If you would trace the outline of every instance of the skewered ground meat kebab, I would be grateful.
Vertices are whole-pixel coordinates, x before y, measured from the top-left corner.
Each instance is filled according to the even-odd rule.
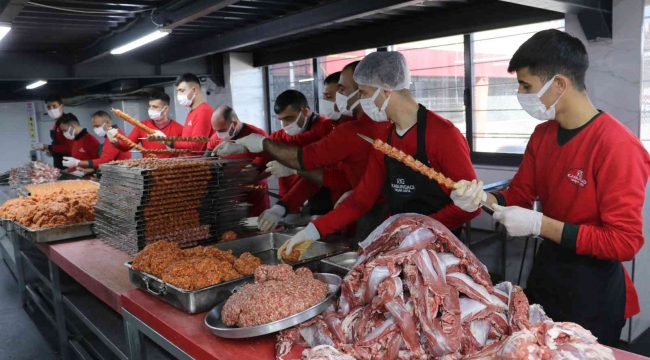
[[[143,149],[145,150],[140,150],[141,153],[150,154],[186,154],[191,153],[191,150],[185,149]]]
[[[129,115],[120,110],[116,109],[112,109],[113,114],[114,114],[135,127],[139,128],[141,130],[150,135],[154,135],[156,131],[152,129],[147,127],[139,121],[135,119]]]
[[[116,137],[116,138],[120,140],[126,144],[133,149],[140,151],[145,151],[146,149],[137,144],[133,142],[128,138],[118,133],[117,132]],[[145,154],[145,156],[151,157],[155,156],[152,154]]]
[[[192,137],[172,136],[168,137],[156,136],[148,136],[147,140],[155,142],[169,142],[173,141],[182,142],[190,142],[205,143],[210,142],[210,138],[208,137]]]

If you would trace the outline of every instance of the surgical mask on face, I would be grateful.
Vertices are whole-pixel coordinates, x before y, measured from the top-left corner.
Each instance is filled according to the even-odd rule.
[[[521,106],[528,114],[534,118],[542,121],[554,119],[556,114],[555,107],[564,93],[564,91],[553,104],[547,109],[541,100],[541,98],[549,89],[557,75],[556,75],[545,84],[537,94],[523,94],[519,93],[516,95]]]
[[[69,140],[74,140],[76,135],[75,136],[75,131],[73,127],[71,126],[68,131],[63,132],[64,137]]]
[[[321,108],[323,111],[323,115],[324,115],[329,119],[336,121],[340,119],[341,115],[341,113],[335,110],[335,102],[327,100],[322,100]]]
[[[47,110],[48,116],[55,120],[61,117],[62,114],[61,107],[58,108]]]
[[[287,135],[292,136],[298,135],[302,132],[304,125],[304,123],[302,128],[298,124],[303,113],[299,113],[299,114],[295,121],[292,123],[283,128],[283,129]]]
[[[148,114],[151,119],[155,121],[158,121],[162,119],[162,113],[164,112],[165,108],[164,108],[160,110],[156,110],[150,109],[148,110]]]
[[[177,95],[177,99],[180,105],[186,107],[190,107],[196,95],[196,93],[191,99],[187,97],[189,93],[191,93],[194,88],[192,88],[185,94],[178,93]]]
[[[366,98],[360,100],[362,107],[366,115],[376,122],[383,122],[388,121],[387,115],[385,110],[389,103],[390,96],[385,100],[381,108],[378,108],[375,104],[375,99],[379,96],[380,89],[378,88],[371,98]]]
[[[349,109],[347,108],[348,100],[354,97],[360,91],[357,89],[348,96],[342,94],[337,92],[336,95],[336,104],[342,114],[348,116],[352,116],[353,110],[361,102],[358,99]]]
[[[233,130],[233,123],[231,123],[231,124],[227,131],[223,132],[217,132],[218,136],[221,140],[226,141],[230,140],[234,135],[234,130],[232,134],[231,135],[231,130]]]
[[[106,136],[106,130],[104,129],[104,125],[103,125],[99,127],[95,127],[93,130],[96,135],[101,138],[104,138],[102,137]]]

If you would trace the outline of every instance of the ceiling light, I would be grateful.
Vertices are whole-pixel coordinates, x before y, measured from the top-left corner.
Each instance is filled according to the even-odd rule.
[[[166,36],[170,34],[172,30],[164,29],[160,29],[150,34],[118,48],[112,50],[110,54],[117,55],[122,54],[156,40]]]
[[[310,82],[314,80],[313,76],[312,78],[309,78],[301,79],[298,81],[299,83],[306,82]]]
[[[40,80],[26,86],[26,89],[30,90],[33,89],[37,88],[46,84],[47,84],[47,81]]]
[[[1,41],[3,37],[4,38],[11,29],[11,25],[9,24],[4,23],[0,23],[0,39]]]

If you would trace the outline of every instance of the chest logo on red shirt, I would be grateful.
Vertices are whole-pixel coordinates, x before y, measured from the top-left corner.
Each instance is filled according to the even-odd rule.
[[[584,170],[582,169],[572,169],[568,172],[567,176],[568,180],[573,184],[581,188],[582,188],[586,187],[588,183],[586,179],[584,179]]]
[[[188,126],[192,126],[192,122],[191,120],[188,124]]]
[[[85,153],[85,150],[82,148],[80,148],[79,151],[81,153]]]

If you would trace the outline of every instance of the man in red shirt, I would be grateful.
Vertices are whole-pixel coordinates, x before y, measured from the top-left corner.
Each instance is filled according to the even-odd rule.
[[[215,132],[212,136],[204,157],[216,155],[216,150],[214,150],[220,143],[233,144],[230,140],[236,140],[242,137],[252,134],[259,134],[265,137],[267,136],[265,131],[252,125],[241,122],[234,110],[228,106],[221,106],[217,108],[212,116],[211,124]],[[263,191],[250,191],[248,195],[247,202],[252,205],[249,209],[249,216],[252,217],[258,216],[270,207],[269,196]],[[243,158],[253,160],[260,155],[248,152],[243,154],[233,154],[222,157],[232,159]],[[253,185],[259,186],[263,189],[268,189],[267,179],[263,179]]]
[[[65,114],[60,121],[60,128],[64,136],[69,140],[73,140],[71,155],[74,160],[91,160],[99,157],[99,142],[93,135],[89,134],[85,128],[82,128],[77,118],[72,114]],[[68,167],[67,172],[75,172],[77,169],[64,159],[63,166]]]
[[[64,157],[63,163],[65,167],[72,168],[76,167],[90,170],[85,173],[99,169],[99,165],[108,163],[114,160],[122,160],[131,159],[132,155],[129,151],[123,151],[119,149],[109,141],[106,134],[108,129],[114,129],[124,136],[124,133],[118,129],[117,125],[113,125],[110,115],[104,111],[98,111],[92,116],[93,132],[99,137],[104,139],[103,144],[99,149],[100,157],[90,160],[82,160],[71,157]]]
[[[61,131],[60,126],[61,119],[64,114],[64,105],[61,97],[57,95],[51,95],[45,100],[48,116],[56,121],[50,131],[50,135],[52,142],[50,146],[44,143],[32,143],[32,149],[35,150],[45,151],[46,154],[53,157],[53,165],[60,169],[65,169],[62,163],[64,156],[70,156],[73,142],[74,141],[66,139]]]
[[[341,72],[339,71],[329,75],[324,79],[321,103],[321,109],[323,109],[322,115],[331,120],[336,122],[335,125],[356,119],[350,115],[343,115],[339,110],[336,104],[336,95],[338,91]]]
[[[458,129],[448,120],[441,117],[418,103],[409,91],[410,75],[404,56],[398,52],[376,52],[366,56],[355,69],[354,78],[359,87],[360,105],[368,117],[377,122],[392,122],[393,126],[379,133],[378,138],[454,180],[476,177],[470,160],[468,143]],[[296,244],[309,240],[317,240],[358,219],[371,209],[383,191],[391,214],[414,213],[429,215],[458,234],[462,225],[479,214],[478,210],[473,213],[467,213],[453,204],[445,187],[378,151],[372,151],[364,176],[352,194],[330,213],[312,222],[289,241],[286,252],[290,253]]]
[[[510,62],[508,72],[516,72],[519,83],[518,101],[527,113],[541,121],[531,136],[518,171],[507,190],[487,195],[476,182],[461,181],[452,195],[457,206],[473,212],[481,199],[493,206],[495,219],[504,225],[511,236],[540,236],[544,239],[536,254],[534,264],[528,280],[526,292],[531,303],[539,303],[553,320],[575,322],[590,330],[601,344],[617,345],[626,319],[640,312],[638,297],[631,280],[621,263],[633,259],[644,243],[642,214],[646,185],[650,172],[650,157],[637,137],[611,115],[596,109],[588,97],[584,81],[589,62],[585,47],[579,39],[558,30],[545,30],[534,35],[517,50]],[[530,210],[537,196],[541,202],[543,213]]]
[[[185,107],[189,107],[190,111],[186,118],[181,136],[186,137],[211,137],[214,133],[211,124],[211,118],[213,113],[213,109],[205,100],[201,92],[200,80],[193,74],[187,73],[179,77],[175,83],[177,91],[177,100],[180,105]],[[204,152],[207,148],[207,143],[189,142],[171,142],[170,147],[176,149],[188,149],[194,152]]]
[[[160,133],[159,136],[181,136],[183,131],[183,125],[168,117],[170,100],[169,96],[163,92],[156,92],[151,95],[149,102],[149,108],[148,112],[149,118],[141,122],[143,125]],[[164,143],[147,141],[148,134],[135,126],[128,137],[133,143],[140,143],[143,148],[153,150],[163,150],[167,148]],[[118,148],[123,151],[129,151],[131,147],[115,138],[117,131],[112,129],[107,132],[108,139]],[[159,158],[165,158],[176,157],[176,155],[170,154],[154,154]]]

